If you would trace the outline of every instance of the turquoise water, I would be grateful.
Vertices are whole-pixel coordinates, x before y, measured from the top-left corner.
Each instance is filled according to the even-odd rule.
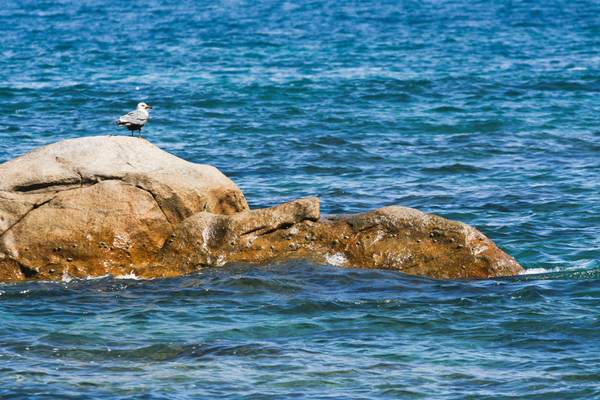
[[[593,1],[295,1],[147,2],[0,1],[0,163],[43,145],[72,137],[129,133],[108,123],[144,101],[152,106],[150,121],[141,133],[148,141],[186,160],[214,165],[238,184],[254,209],[308,196],[320,196],[323,214],[361,212],[396,203],[474,225],[529,270],[527,275],[507,279],[438,281],[386,271],[348,270],[298,261],[260,266],[233,265],[172,279],[144,281],[104,278],[85,281],[0,285],[0,398],[197,399],[369,399],[392,398],[461,399],[600,399],[599,312],[600,226],[600,4]]]

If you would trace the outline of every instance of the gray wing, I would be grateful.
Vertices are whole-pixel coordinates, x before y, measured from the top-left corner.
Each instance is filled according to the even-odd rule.
[[[143,111],[135,110],[125,115],[120,117],[118,121],[119,125],[137,125],[142,126],[148,121],[148,117]]]

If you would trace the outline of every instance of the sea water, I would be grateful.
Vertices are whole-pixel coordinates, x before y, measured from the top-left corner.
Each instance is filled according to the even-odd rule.
[[[517,277],[485,280],[433,280],[389,271],[345,269],[296,260],[259,266],[236,264],[169,279],[142,280],[110,278],[0,285],[0,399],[414,399],[600,399],[600,238],[600,3],[593,1],[476,1],[344,1],[322,0],[272,1],[4,1],[0,1],[0,163],[43,145],[70,138],[99,135],[129,135],[128,130],[108,124],[143,101],[154,107],[141,135],[151,143],[186,160],[216,166],[243,190],[252,208],[268,207],[302,197],[319,196],[323,214],[356,213],[390,205],[406,206],[473,225],[524,266],[528,273]]]

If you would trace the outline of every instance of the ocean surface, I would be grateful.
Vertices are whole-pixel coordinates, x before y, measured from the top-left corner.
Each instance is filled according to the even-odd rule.
[[[342,269],[298,260],[259,266],[236,264],[170,279],[142,280],[111,278],[0,285],[0,399],[599,399],[600,395],[600,2],[577,0],[336,1],[332,0],[265,1],[237,0],[211,1],[22,1],[0,0],[0,163],[46,144],[74,137],[130,133],[109,123],[144,101],[153,107],[142,136],[157,146],[187,160],[216,166],[243,190],[252,209],[266,207],[303,197],[319,196],[323,214],[356,213],[396,204],[474,225],[527,269],[527,274],[504,279],[440,281],[379,270]]]

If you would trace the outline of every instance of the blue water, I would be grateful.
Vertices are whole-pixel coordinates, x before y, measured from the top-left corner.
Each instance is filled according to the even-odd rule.
[[[254,209],[308,196],[320,196],[323,214],[362,212],[396,203],[474,225],[527,268],[527,275],[505,279],[444,281],[413,277],[390,271],[350,270],[298,261],[260,266],[232,265],[171,279],[139,281],[106,277],[84,281],[0,285],[0,398],[15,399],[385,399],[600,399],[600,236],[600,3],[593,1],[464,1],[338,1],[328,0],[268,1],[5,1],[0,1],[0,163],[43,145],[72,137],[129,133],[108,123],[144,101],[152,106],[150,121],[141,133],[148,141],[186,160],[214,165],[238,184]]]

